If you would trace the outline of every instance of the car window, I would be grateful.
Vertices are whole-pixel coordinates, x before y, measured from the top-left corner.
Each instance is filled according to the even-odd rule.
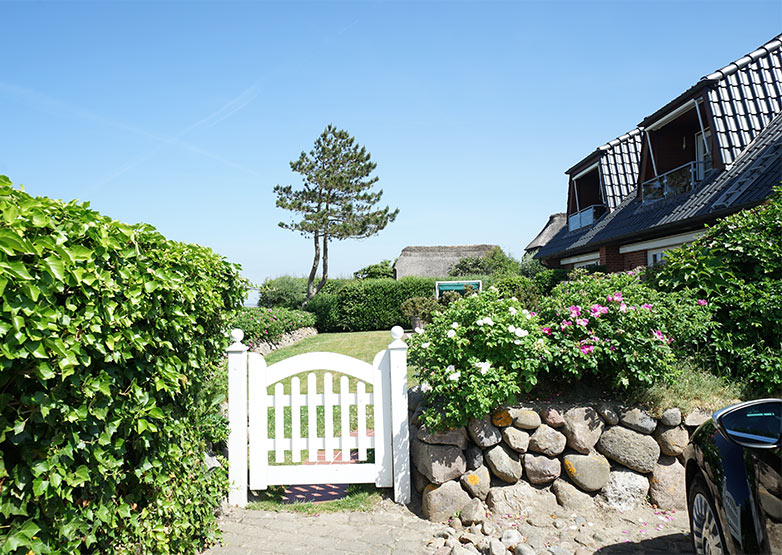
[[[741,408],[724,415],[721,419],[721,423],[728,434],[747,440],[763,443],[774,444],[779,442],[782,435],[782,401],[770,401]]]

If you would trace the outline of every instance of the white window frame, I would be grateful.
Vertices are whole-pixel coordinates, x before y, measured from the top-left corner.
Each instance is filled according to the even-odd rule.
[[[583,267],[601,263],[600,262],[600,256],[599,252],[594,252],[575,256],[562,259],[560,262],[562,264],[573,264],[574,268]]]

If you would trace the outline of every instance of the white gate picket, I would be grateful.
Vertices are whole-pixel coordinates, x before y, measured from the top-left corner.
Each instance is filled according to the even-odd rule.
[[[229,478],[233,485],[229,493],[229,503],[242,506],[246,505],[248,488],[247,421],[249,417],[249,489],[260,490],[276,484],[359,483],[373,482],[379,487],[394,487],[395,501],[402,503],[410,502],[409,443],[407,424],[406,345],[401,341],[402,329],[396,326],[391,332],[393,340],[388,349],[377,354],[372,365],[357,359],[334,353],[308,353],[292,357],[267,367],[263,357],[255,353],[247,353],[241,330],[232,330],[232,345],[228,348],[229,384]],[[341,462],[351,462],[351,450],[357,450],[358,462],[350,464],[317,464],[319,451],[324,452],[326,462],[332,462],[338,448]],[[355,404],[358,423],[356,437],[350,433],[350,412]],[[301,463],[301,450],[306,448],[308,464],[284,464],[286,451],[291,452],[291,462]],[[318,407],[323,407],[324,421],[323,437],[317,432]],[[323,376],[323,393],[317,393],[317,380],[313,370],[326,370]],[[303,438],[300,412],[307,407],[307,437]],[[334,406],[340,407],[339,436],[335,436]],[[274,413],[274,438],[269,437],[268,410]],[[307,393],[302,395],[299,374],[309,372],[307,376]],[[290,410],[291,435],[285,438],[286,408]],[[338,393],[334,393],[332,371],[341,373]],[[367,420],[369,409],[374,420],[373,436],[368,435]],[[281,380],[291,377],[290,394],[286,396]],[[348,375],[358,379],[355,393],[350,392]],[[368,449],[374,449],[375,461],[367,464]],[[269,456],[273,449],[275,464],[269,465]],[[268,389],[273,386],[274,394],[269,396]],[[373,388],[367,393],[367,383]]]

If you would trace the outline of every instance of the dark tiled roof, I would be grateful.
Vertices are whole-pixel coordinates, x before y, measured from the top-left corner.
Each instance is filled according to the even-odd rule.
[[[528,251],[542,247],[550,241],[550,239],[558,233],[567,222],[566,213],[556,213],[549,216],[548,222],[535,238],[525,247],[525,251]]]
[[[714,174],[689,192],[653,203],[644,203],[634,197],[629,197],[619,205],[615,211],[606,215],[591,227],[570,232],[564,229],[536,254],[536,258],[549,258],[574,255],[597,250],[601,245],[628,239],[637,240],[648,237],[661,236],[702,226],[706,222],[760,202],[767,198],[774,186],[782,182],[782,114],[778,114],[750,144],[730,168],[718,174]]]
[[[629,195],[634,192],[638,176],[642,138],[641,131],[637,128],[598,148],[601,153],[599,161],[601,174],[604,187],[606,201],[608,210],[612,211]]]
[[[774,116],[782,111],[782,34],[756,50],[707,76],[700,80],[714,83],[708,88],[707,95],[714,117],[714,121],[718,142],[724,163],[731,164],[753,139],[771,120]]]

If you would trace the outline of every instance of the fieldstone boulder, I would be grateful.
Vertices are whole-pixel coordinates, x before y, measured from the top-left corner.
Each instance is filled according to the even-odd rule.
[[[506,427],[512,425],[513,419],[509,408],[504,407],[497,410],[491,414],[491,423],[495,426],[502,427]]]
[[[466,504],[470,502],[470,497],[461,487],[458,482],[453,481],[449,481],[439,486],[430,485],[425,488],[422,497],[422,508],[424,516],[429,520],[435,522],[445,522],[452,515],[459,512]]]
[[[682,454],[689,441],[689,434],[684,426],[679,425],[674,427],[664,426],[658,426],[654,434],[654,436],[660,446],[661,452],[670,456],[677,456]]]
[[[556,456],[560,454],[564,451],[567,442],[567,438],[562,434],[548,425],[542,425],[537,428],[530,438],[528,450],[544,454],[550,456]]]
[[[561,475],[561,464],[559,458],[551,458],[541,455],[526,454],[524,457],[524,468],[528,480],[534,484],[547,484],[553,481]]]
[[[421,388],[420,384],[416,384],[408,389],[407,397],[408,403],[408,411],[414,412],[418,407],[421,403],[423,399],[423,392]]]
[[[649,482],[646,477],[626,469],[619,469],[612,471],[608,482],[604,488],[602,493],[608,505],[618,510],[629,510],[643,503],[649,490]]]
[[[451,480],[458,479],[467,469],[466,460],[461,449],[457,446],[428,444],[416,439],[411,442],[411,453],[413,463],[421,474],[434,484],[442,484]]]
[[[540,426],[541,422],[541,419],[537,412],[527,409],[514,409],[510,412],[513,419],[513,425],[518,428],[526,430],[533,430]]]
[[[681,411],[678,407],[673,407],[668,409],[663,412],[661,416],[660,421],[663,425],[672,427],[680,425],[682,422],[682,416]]]
[[[488,465],[495,476],[504,481],[510,483],[515,483],[522,477],[522,466],[517,453],[501,444],[493,447],[485,452],[485,459]]]
[[[562,427],[565,424],[563,416],[560,411],[552,407],[548,407],[542,411],[541,411],[540,415],[544,423],[551,427],[556,428]]]
[[[663,456],[658,462],[652,474],[649,491],[651,502],[657,505],[660,509],[669,510],[686,509],[687,505],[685,479],[685,470],[683,466],[675,457]]]
[[[583,454],[587,454],[591,451],[603,432],[604,426],[603,420],[593,408],[589,407],[580,407],[567,410],[563,417],[565,423],[563,428],[563,432],[567,439],[567,445],[576,451]]]
[[[476,470],[466,472],[460,479],[461,485],[471,496],[485,501],[489,491],[491,479],[490,473],[487,467],[483,466],[479,466]]]
[[[645,434],[651,434],[655,429],[657,425],[657,421],[644,411],[638,408],[634,408],[623,411],[620,415],[620,423],[624,426],[638,432]]]
[[[467,526],[482,523],[486,517],[486,510],[483,503],[480,499],[474,498],[461,508],[460,519],[463,525]]]
[[[421,474],[413,464],[411,469],[412,485],[418,493],[421,493],[425,487],[429,484],[429,482],[426,477]]]
[[[478,419],[471,419],[468,423],[467,429],[471,438],[479,447],[484,448],[491,447],[500,443],[502,438],[500,430],[491,424],[489,416]]]
[[[462,450],[466,448],[469,442],[467,433],[464,427],[449,429],[432,433],[428,432],[425,426],[421,426],[418,431],[417,438],[425,443],[443,445],[453,445],[458,446]]]
[[[536,555],[535,549],[530,546],[523,543],[519,543],[514,548],[513,555]]]
[[[470,445],[465,451],[465,455],[467,460],[467,468],[471,470],[475,470],[484,464],[483,452],[478,446],[474,445]]]
[[[559,505],[567,509],[574,510],[583,510],[589,508],[593,505],[593,500],[590,495],[581,491],[571,484],[559,478],[553,482],[551,488]]]
[[[525,453],[528,448],[530,437],[529,433],[513,427],[502,428],[502,437],[505,443],[515,451],[521,453]]]
[[[514,485],[494,487],[490,489],[486,502],[489,509],[496,515],[521,514],[525,512],[531,512],[531,508],[542,514],[549,514],[557,509],[556,497],[546,489],[539,489],[524,481],[520,481]]]
[[[618,424],[619,420],[619,416],[613,406],[607,404],[603,404],[598,408],[597,412],[609,426],[613,426]]]
[[[564,456],[564,465],[565,471],[570,480],[577,486],[583,490],[590,492],[597,491],[603,488],[608,481],[611,471],[610,464],[604,456],[594,451],[587,455],[577,454],[569,454]]]
[[[711,413],[700,409],[696,409],[689,413],[684,420],[684,424],[689,427],[696,427],[700,425],[711,418]]]
[[[652,472],[660,454],[660,447],[653,437],[636,432],[620,426],[615,426],[604,432],[597,444],[597,449],[608,458],[638,472],[645,474]]]

